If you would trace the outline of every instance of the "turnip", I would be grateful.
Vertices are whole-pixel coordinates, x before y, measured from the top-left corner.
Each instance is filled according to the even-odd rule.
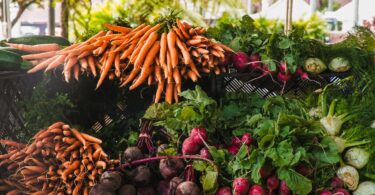
[[[136,174],[135,174],[133,179],[134,183],[138,186],[145,186],[149,184],[150,183],[152,174],[150,169],[147,166],[141,165],[136,168]]]
[[[138,188],[137,191],[138,191],[137,195],[157,195],[157,194],[153,188],[151,187],[140,187],[142,188]]]
[[[263,186],[257,185],[253,185],[250,189],[248,195],[264,195],[268,194],[266,192],[262,187]]]
[[[94,186],[93,186],[90,191],[89,194],[90,195],[115,195],[117,194],[113,191],[110,191],[104,190],[102,184],[98,184]]]
[[[290,195],[291,193],[291,191],[287,185],[285,181],[281,181],[280,183],[279,192],[280,195]]]
[[[261,58],[259,54],[251,54],[249,58],[249,62],[250,60],[249,64],[248,62],[250,70],[255,70],[260,69],[262,65],[261,60]]]
[[[327,69],[327,67],[320,59],[316,58],[308,58],[305,62],[304,67],[305,71],[312,74],[319,74],[323,72]]]
[[[231,191],[230,187],[222,187],[218,189],[216,193],[216,195],[231,195],[232,194]]]
[[[168,194],[169,192],[169,181],[167,180],[162,180],[158,183],[157,190],[158,194]]]
[[[187,181],[180,183],[177,187],[176,191],[176,195],[199,195],[203,194],[202,192],[197,185],[193,182],[189,181]]]
[[[118,192],[117,195],[137,195],[137,193],[136,189],[133,185],[127,184],[126,184],[122,186],[121,187]]]
[[[240,138],[235,136],[236,137],[232,137],[231,140],[231,146],[237,146],[237,147],[241,146],[241,142],[242,143]]]
[[[235,155],[236,155],[239,150],[239,147],[237,146],[229,146],[227,149],[230,154]]]
[[[203,145],[203,140],[206,141],[207,141],[207,133],[206,129],[202,128],[193,128],[190,133],[190,136],[194,142],[200,145]]]
[[[235,193],[240,194],[238,195],[243,195],[247,193],[249,189],[250,185],[248,180],[247,179],[242,177],[238,177],[237,179],[236,177],[232,183],[232,187]]]
[[[362,195],[375,194],[375,183],[370,181],[365,181],[361,183],[356,190],[356,191],[353,192],[353,195]]]
[[[232,61],[235,69],[239,72],[245,72],[248,67],[249,57],[246,53],[239,51],[241,52],[236,52],[232,57]]]
[[[340,178],[336,177],[333,177],[331,180],[331,187],[334,188],[342,188],[343,186],[343,182]]]
[[[334,72],[344,72],[348,71],[351,67],[351,66],[349,62],[346,58],[341,57],[337,57],[333,59],[332,59],[328,66],[329,70],[333,71]]]
[[[280,183],[278,178],[274,175],[268,178],[267,179],[267,186],[269,191],[272,192],[278,188]]]
[[[344,165],[338,169],[336,173],[339,178],[343,181],[346,187],[350,190],[354,190],[357,188],[359,181],[359,174],[357,170],[353,167],[348,165]]]
[[[160,174],[166,179],[170,179],[180,174],[181,172],[184,168],[184,162],[180,159],[161,159],[159,165]]]
[[[132,162],[130,161],[138,160],[143,158],[143,155],[141,151],[138,147],[128,147],[124,152],[123,157],[124,155],[124,160],[127,162]]]
[[[182,151],[183,155],[195,154],[199,153],[201,146],[195,142],[194,142],[192,137],[189,137],[185,139],[182,145]]]
[[[212,157],[208,149],[206,148],[202,148],[200,151],[200,156],[202,156],[204,158],[208,159],[212,159]]]
[[[339,188],[334,191],[334,195],[350,195],[350,194],[346,189],[342,188]]]
[[[179,184],[183,182],[183,181],[184,180],[179,177],[175,177],[171,179],[169,183],[169,194],[175,194],[176,189]]]
[[[121,173],[120,173],[116,171],[107,171],[103,173],[100,178],[101,188],[102,189],[108,191],[116,191],[121,185],[122,181],[122,177]]]
[[[325,191],[320,192],[320,195],[331,195],[333,194],[329,191],[327,190],[323,190]]]
[[[252,142],[253,141],[250,133],[247,133],[243,134],[243,135],[241,139],[241,142],[246,145],[250,145]]]
[[[359,169],[363,168],[368,162],[370,157],[370,153],[366,150],[362,148],[356,147],[352,147],[354,148],[350,148],[345,154],[344,158],[347,164],[351,165],[356,168]]]

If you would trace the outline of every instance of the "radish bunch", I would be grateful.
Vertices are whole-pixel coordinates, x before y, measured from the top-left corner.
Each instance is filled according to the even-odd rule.
[[[243,144],[247,146],[251,145],[253,143],[253,139],[250,133],[244,133],[241,138],[237,137],[236,136],[232,137],[231,141],[231,145],[227,147],[228,152],[233,155],[236,155],[240,148],[242,144]]]
[[[200,153],[200,151],[202,148],[205,141],[207,141],[207,133],[206,129],[197,127],[198,128],[193,128],[190,133],[189,137],[185,139],[182,145],[182,154],[185,155],[191,155]]]

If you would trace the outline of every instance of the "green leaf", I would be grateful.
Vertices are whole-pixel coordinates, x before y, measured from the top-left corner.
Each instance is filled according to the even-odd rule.
[[[220,149],[215,148],[217,147],[210,146],[209,149],[209,151],[212,157],[215,162],[216,163],[220,165],[221,164],[224,162],[225,162],[225,154],[224,150]]]
[[[278,47],[281,49],[285,49],[289,48],[292,44],[292,42],[288,39],[284,38],[279,42]]]
[[[286,140],[284,140],[278,144],[276,148],[272,148],[267,152],[267,156],[273,160],[273,164],[278,167],[288,166],[293,159],[294,158],[293,149],[292,145]]]
[[[277,170],[277,172],[278,178],[285,181],[286,182],[288,187],[295,193],[301,195],[306,195],[312,191],[312,181],[307,178],[303,176],[291,169],[283,168],[281,168]]]
[[[263,137],[259,143],[259,148],[263,150],[267,150],[268,148],[273,147],[274,143],[274,136],[272,135],[267,135]]]
[[[178,117],[182,120],[190,120],[196,118],[197,118],[198,115],[191,106],[186,106],[184,107],[183,107],[181,111],[179,116]]]
[[[213,171],[207,171],[203,179],[202,185],[204,193],[207,194],[211,192],[215,191],[218,185],[217,181],[218,173]]]
[[[193,161],[193,165],[194,169],[201,172],[205,171],[207,167],[207,163],[203,161],[195,160],[197,161]]]

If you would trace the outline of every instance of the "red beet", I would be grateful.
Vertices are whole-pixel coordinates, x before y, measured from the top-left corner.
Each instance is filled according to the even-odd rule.
[[[246,53],[242,52],[238,52],[236,53],[232,56],[232,60],[234,67],[238,70],[236,71],[242,72],[246,71],[246,70],[248,67],[249,57]]]
[[[263,190],[262,186],[258,185],[253,185],[250,189],[248,195],[266,195],[266,193],[264,189]]]
[[[247,133],[243,134],[243,135],[241,139],[241,142],[246,145],[250,145],[252,142],[253,141],[250,133]]]
[[[187,181],[180,183],[177,187],[176,191],[176,195],[199,195],[203,194],[199,187],[194,182],[188,181]]]
[[[331,180],[331,187],[336,188],[342,188],[343,186],[343,182],[340,178],[336,177],[333,177]]]
[[[230,154],[235,155],[236,155],[239,150],[239,147],[235,146],[229,146],[227,149]]]
[[[335,190],[334,194],[337,195],[350,195],[350,194],[346,189],[342,188],[339,188]]]
[[[162,180],[158,183],[157,190],[158,194],[168,194],[169,192],[169,181],[167,180]]]
[[[192,138],[194,142],[200,145],[203,145],[203,140],[206,141],[207,141],[207,133],[206,129],[202,128],[193,128],[190,133],[190,137]]]
[[[236,137],[232,137],[231,142],[231,146],[235,146],[239,147],[241,144],[241,139],[240,138],[235,136]]]
[[[300,164],[296,166],[295,170],[299,173],[304,176],[308,176],[312,174],[313,172],[313,170],[309,167],[308,166],[303,164]]]
[[[196,154],[198,153],[200,149],[200,145],[195,142],[194,142],[192,137],[189,137],[185,139],[182,145],[182,151],[183,155],[189,155]]]
[[[277,177],[276,176],[272,176],[268,178],[267,181],[267,186],[269,191],[272,192],[278,188],[279,187],[279,183],[280,183]]]
[[[207,159],[211,159],[212,157],[208,149],[206,148],[202,148],[200,151],[200,155],[205,158]]]
[[[251,54],[249,58],[250,62],[249,61],[249,66],[250,70],[255,70],[261,68],[262,64],[260,61],[261,61],[260,55],[258,54]]]
[[[285,181],[281,181],[280,183],[279,192],[280,195],[290,195],[291,193],[291,191],[287,185]]]
[[[161,159],[159,165],[160,174],[166,179],[170,179],[180,174],[184,168],[185,167],[184,162],[180,159]]]
[[[319,194],[322,195],[332,195],[332,193],[330,191],[326,190],[323,191]]]
[[[243,195],[247,193],[249,189],[250,185],[248,180],[246,178],[240,177],[235,179],[234,180],[232,184],[232,188],[234,189],[234,192],[240,195]]]
[[[223,187],[219,188],[219,189],[216,193],[216,195],[231,195],[231,191],[230,187]]]

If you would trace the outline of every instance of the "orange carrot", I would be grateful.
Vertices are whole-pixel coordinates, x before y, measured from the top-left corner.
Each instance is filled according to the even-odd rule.
[[[39,59],[48,58],[53,56],[58,52],[56,51],[49,51],[45,52],[36,54],[31,54],[23,55],[22,58],[24,60]]]
[[[193,71],[189,70],[188,70],[187,74],[190,79],[194,82],[196,82],[198,79],[196,75]]]
[[[158,103],[160,101],[161,95],[163,91],[164,87],[164,83],[165,81],[166,80],[162,79],[158,82],[158,85],[155,97],[155,103]]]
[[[178,36],[176,37],[184,41],[185,39],[180,30],[180,29],[175,26],[172,27],[172,28],[176,35]]]
[[[165,97],[165,101],[169,104],[171,104],[172,103],[173,93],[174,84],[172,83],[168,83],[166,88]]]
[[[159,82],[161,82],[161,80],[163,80],[161,71],[161,67],[157,65],[156,64],[154,71],[155,75],[155,79]],[[156,62],[158,61],[156,60],[155,60]]]
[[[26,72],[28,73],[34,73],[41,70],[45,68],[58,57],[56,56],[53,57],[48,59],[35,66],[31,69]]]
[[[51,51],[55,51],[59,50],[59,45],[54,43],[48,44],[30,45],[21,44],[17,44],[7,43],[9,46],[20,50],[32,53],[38,53]]]
[[[97,168],[101,168],[105,169],[106,167],[106,163],[103,161],[97,161],[95,164]]]
[[[77,64],[75,64],[73,68],[74,77],[78,82],[79,78],[79,65]]]
[[[172,95],[174,95],[174,99],[177,104],[179,102],[178,93],[177,85],[176,83],[174,90],[173,89],[174,94]]]
[[[97,138],[92,136],[85,133],[81,133],[82,137],[89,142],[100,144],[102,143],[102,140],[101,140]]]
[[[76,138],[83,144],[84,148],[88,147],[86,145],[86,141],[79,131],[77,129],[73,128],[71,128],[71,131]]]
[[[96,70],[94,57],[91,55],[88,57],[88,64],[92,73],[95,78],[97,74]]]
[[[86,59],[84,58],[80,58],[82,59],[79,59],[80,64],[83,69],[86,70],[88,67],[88,63]]]
[[[50,63],[45,70],[45,72],[46,72],[55,68],[56,68],[63,63],[66,57],[66,55],[58,55],[57,58]]]
[[[178,19],[176,19],[176,21],[177,25],[185,39],[189,39],[190,37],[185,28],[184,24]]]
[[[177,46],[180,50],[182,54],[184,60],[184,64],[187,65],[190,63],[191,59],[189,52],[189,50],[187,49],[185,44],[181,42],[177,37],[176,39],[176,44]]]
[[[120,59],[124,59],[130,56],[134,50],[137,45],[137,42],[133,42],[123,53],[120,58]]]
[[[173,78],[176,84],[180,84],[181,82],[181,76],[178,68],[175,68],[173,71]]]
[[[124,27],[122,26],[114,25],[107,23],[105,23],[104,26],[109,29],[115,31],[120,32],[126,34],[130,32],[131,30],[131,28]]]
[[[56,122],[48,127],[48,129],[62,128],[62,125],[64,125],[64,123],[60,121],[59,121],[57,122]]]
[[[116,77],[120,77],[121,73],[120,66],[120,59],[121,61],[120,56],[120,54],[118,53],[116,53],[115,60],[115,64],[114,62],[115,66],[115,73]]]
[[[146,54],[149,55],[148,53],[151,48],[157,39],[158,37],[158,33],[154,31],[148,37],[145,43],[142,47],[138,54],[134,64],[135,67],[137,67],[141,66],[141,64],[146,57]]]
[[[172,67],[175,68],[177,66],[178,62],[178,56],[177,51],[175,47],[176,40],[176,36],[174,32],[172,31],[171,31],[167,34],[167,38],[168,52],[170,53],[171,63]]]
[[[99,79],[98,83],[97,84],[96,89],[98,89],[103,82],[108,73],[111,68],[113,64],[114,58],[115,60],[116,53],[111,51],[115,50],[114,49],[114,47],[112,47],[105,64],[104,63],[104,67]]]
[[[166,64],[166,60],[167,44],[167,35],[164,31],[164,33],[162,33],[160,43],[160,49],[159,58],[161,66],[165,67],[167,66]]]

